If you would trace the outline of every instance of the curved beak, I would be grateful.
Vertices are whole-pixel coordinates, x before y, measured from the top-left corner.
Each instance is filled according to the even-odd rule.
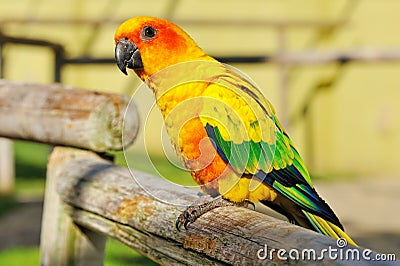
[[[126,75],[127,75],[126,67],[134,70],[143,69],[143,65],[140,53],[136,45],[128,39],[124,38],[117,41],[115,49],[115,58],[119,69]]]

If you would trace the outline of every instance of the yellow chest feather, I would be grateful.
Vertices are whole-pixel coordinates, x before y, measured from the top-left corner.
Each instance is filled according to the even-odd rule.
[[[232,175],[230,176],[223,177],[218,180],[219,193],[225,198],[233,202],[242,202],[248,200],[251,202],[256,203],[261,200],[274,201],[277,196],[276,191],[270,187],[256,180],[249,178],[244,177],[240,178]]]

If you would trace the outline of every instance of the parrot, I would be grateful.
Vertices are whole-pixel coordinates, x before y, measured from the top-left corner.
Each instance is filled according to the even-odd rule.
[[[312,183],[310,175],[295,145],[279,121],[275,109],[257,86],[250,78],[231,67],[218,61],[200,48],[190,35],[177,25],[165,19],[145,16],[139,16],[127,20],[118,27],[114,36],[116,65],[126,76],[128,67],[153,91],[158,106],[163,116],[166,129],[176,153],[197,184],[215,199],[198,205],[189,206],[176,220],[177,229],[192,223],[203,214],[217,207],[230,206],[246,206],[261,203],[287,217],[290,222],[336,239],[344,238],[350,244],[358,246],[346,233],[338,218],[326,202],[319,196]]]

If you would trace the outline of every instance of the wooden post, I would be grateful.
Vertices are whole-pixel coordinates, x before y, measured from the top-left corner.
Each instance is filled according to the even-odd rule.
[[[13,143],[10,139],[0,138],[0,194],[5,195],[9,195],[13,193],[15,183],[14,158]]]
[[[70,146],[88,149],[98,152],[104,152],[110,150],[120,150],[132,143],[135,138],[139,124],[135,106],[131,103],[128,109],[129,97],[121,95],[72,88],[67,86],[55,85],[25,84],[0,80],[0,136],[18,139],[22,139],[56,145]],[[126,134],[122,137],[124,130]],[[130,111],[125,115],[126,110]]]
[[[15,182],[15,173],[14,158],[13,143],[10,139],[0,138],[0,195],[9,195],[13,193]],[[4,45],[0,41],[0,79],[4,78],[4,58],[3,49]],[[1,31],[0,34],[1,36]]]
[[[93,231],[115,238],[161,264],[218,265],[232,264],[236,265],[293,264],[317,263],[321,265],[348,265],[349,260],[330,259],[326,253],[324,258],[304,260],[278,257],[278,250],[301,252],[305,251],[307,256],[313,256],[312,251],[317,255],[330,247],[338,249],[337,242],[333,239],[314,232],[245,208],[233,207],[217,208],[205,214],[189,226],[188,230],[176,231],[175,221],[185,207],[201,199],[195,190],[174,186],[165,180],[136,171],[114,165],[86,151],[56,147],[49,161],[49,171],[56,174],[57,190],[62,200],[71,206],[68,211],[74,222]],[[55,219],[55,212],[48,205],[45,210],[42,239],[42,243],[48,242],[42,249],[42,261],[52,262],[47,254],[59,254],[57,244],[66,236],[57,239],[54,234],[65,234],[60,222],[57,226],[49,224],[47,220]],[[362,255],[363,249],[347,246],[342,248],[343,255],[357,253]],[[350,260],[352,265],[369,265],[374,263],[362,258]],[[376,253],[367,252],[371,257]],[[51,231],[47,226],[55,228]],[[51,198],[45,198],[47,203]],[[63,251],[67,248],[62,246]]]
[[[103,264],[106,237],[88,229],[81,227],[74,223],[68,211],[71,207],[64,203],[56,191],[56,187],[58,180],[62,175],[63,170],[58,164],[62,163],[63,157],[59,156],[54,159],[54,152],[50,160],[52,163],[48,164],[47,173],[44,209],[42,223],[40,255],[40,264],[45,266],[72,265],[91,265],[95,266]],[[91,152],[86,155],[90,156]]]

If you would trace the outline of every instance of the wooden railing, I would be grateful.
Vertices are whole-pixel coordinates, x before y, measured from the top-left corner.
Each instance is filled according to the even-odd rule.
[[[2,81],[0,85],[0,136],[16,139],[22,139],[70,147],[54,147],[48,163],[44,208],[41,236],[41,265],[103,265],[106,237],[112,237],[157,262],[163,264],[215,265],[232,264],[241,265],[307,263],[326,265],[367,264],[374,263],[363,258],[363,252],[373,259],[375,253],[350,246],[339,248],[335,240],[305,229],[246,208],[230,207],[220,208],[210,211],[189,226],[188,230],[178,231],[175,227],[175,221],[184,208],[196,201],[204,200],[205,196],[200,197],[196,191],[182,187],[178,189],[165,180],[138,171],[115,165],[95,153],[121,149],[129,145],[135,138],[139,120],[135,111],[123,117],[129,100],[125,96],[75,89],[58,85],[40,85],[13,83]],[[334,249],[350,256],[331,259],[325,250]],[[124,139],[122,143],[123,122],[127,125]],[[351,254],[359,254],[360,258],[356,258]]]

